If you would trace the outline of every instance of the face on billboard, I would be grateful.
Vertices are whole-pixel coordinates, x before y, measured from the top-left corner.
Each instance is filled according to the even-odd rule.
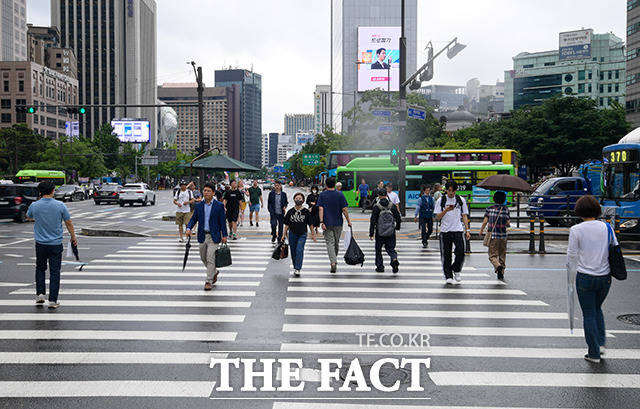
[[[110,122],[113,129],[113,134],[117,135],[120,142],[127,143],[148,143],[150,140],[150,130],[149,121],[118,120],[114,120]]]
[[[399,47],[400,27],[358,27],[358,50],[357,61],[359,61],[358,68],[358,91],[361,92],[378,88],[384,90],[398,91],[399,87]]]

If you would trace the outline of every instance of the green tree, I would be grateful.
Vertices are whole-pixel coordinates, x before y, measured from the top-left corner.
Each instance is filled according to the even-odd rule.
[[[106,167],[109,171],[113,171],[118,166],[119,158],[119,153],[121,144],[117,136],[113,133],[113,129],[110,124],[106,123],[94,133],[93,140],[93,146],[95,147],[96,151],[104,155],[104,162]]]
[[[25,125],[19,124],[8,128],[4,128],[0,129],[0,165],[4,171],[14,174],[19,170],[23,168],[23,164],[37,160],[39,153],[51,144],[50,140],[34,132]]]

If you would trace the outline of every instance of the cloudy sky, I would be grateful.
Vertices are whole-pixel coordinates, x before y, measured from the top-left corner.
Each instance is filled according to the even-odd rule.
[[[184,63],[194,60],[203,66],[205,83],[214,86],[214,70],[229,66],[252,69],[263,76],[263,132],[283,132],[283,113],[311,113],[313,109],[313,93],[316,84],[329,84],[330,0],[156,0],[158,4],[158,83],[193,81],[193,71]],[[418,49],[422,50],[428,41],[445,42],[456,36],[469,47],[452,61],[442,58],[436,62],[434,84],[464,85],[468,79],[475,77],[488,84],[503,79],[503,71],[512,67],[512,57],[522,51],[539,51],[557,49],[559,32],[592,27],[596,33],[611,32],[624,39],[626,23],[626,0],[418,0]],[[50,0],[28,0],[28,22],[38,25],[50,24]],[[418,65],[425,63],[425,54],[419,50]],[[436,48],[445,45],[436,42]]]

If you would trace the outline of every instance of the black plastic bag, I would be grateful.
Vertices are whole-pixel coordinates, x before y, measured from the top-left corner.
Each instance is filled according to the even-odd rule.
[[[355,240],[352,233],[350,243],[345,253],[344,257],[346,264],[351,265],[355,265],[360,264],[362,267],[365,260],[364,254]]]
[[[217,268],[220,268],[230,266],[232,263],[230,248],[225,244],[221,245],[215,252],[215,264]]]
[[[619,244],[614,244],[614,240],[611,238],[615,237],[613,231],[610,224],[606,222],[608,231],[608,238],[609,252],[608,259],[610,266],[610,275],[618,280],[627,280],[627,272],[624,258]]]
[[[288,245],[286,242],[282,241],[277,245],[272,254],[272,258],[276,260],[286,259],[288,256]]]

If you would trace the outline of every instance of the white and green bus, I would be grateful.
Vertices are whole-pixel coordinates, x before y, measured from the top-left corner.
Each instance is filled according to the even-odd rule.
[[[47,170],[21,170],[16,174],[15,179],[16,183],[38,183],[47,180],[54,182],[55,185],[58,186],[65,184],[65,174],[63,171]]]

